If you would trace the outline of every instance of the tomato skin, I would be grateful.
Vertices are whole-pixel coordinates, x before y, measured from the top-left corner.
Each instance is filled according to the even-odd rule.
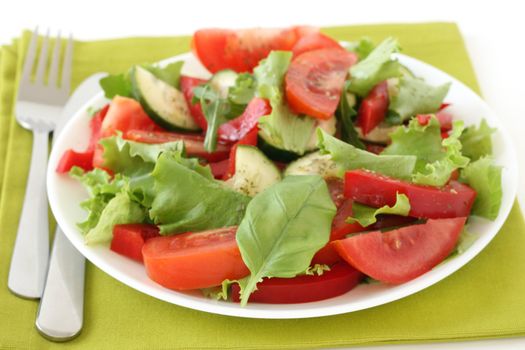
[[[244,137],[257,126],[259,118],[271,113],[271,108],[267,100],[259,98],[253,98],[249,103],[244,111],[240,116],[221,125],[218,131],[219,139],[225,142],[236,142]]]
[[[77,166],[88,172],[93,169],[93,161],[96,147],[101,136],[101,131],[102,123],[106,115],[109,108],[109,104],[107,104],[93,115],[90,121],[90,137],[87,149],[83,152],[77,152],[71,149],[65,152],[60,160],[56,170],[59,173],[68,173],[73,166]]]
[[[204,147],[204,136],[195,134],[187,134],[164,131],[129,130],[123,134],[123,138],[129,140],[150,144],[156,144],[176,141],[183,140],[185,144],[185,148],[186,152],[189,156],[193,156],[205,159],[210,162],[215,162],[223,160],[228,157],[230,150],[230,146],[219,143],[218,142],[216,152],[208,153]]]
[[[391,206],[395,204],[396,200],[396,193],[401,193],[406,195],[409,199],[411,206],[409,216],[420,218],[429,218],[434,219],[441,218],[464,217],[469,215],[476,196],[476,191],[469,187],[456,181],[452,181],[447,185],[441,188],[417,185],[384,176],[367,171],[360,170],[346,171],[345,178],[345,196],[354,200],[360,203],[374,207],[381,207],[385,205]]]
[[[242,259],[235,237],[237,227],[229,227],[200,232],[180,234],[149,239],[145,244],[142,250],[146,272],[152,280],[167,288],[177,290],[187,290],[210,287],[220,285],[224,279],[239,279],[248,275],[249,271]]]
[[[375,86],[363,100],[358,110],[357,125],[360,126],[364,135],[368,134],[371,131],[384,120],[388,109],[389,99],[387,82],[383,81]]]
[[[422,275],[444,260],[453,250],[458,240],[463,227],[466,221],[466,217],[443,219],[430,219],[424,224],[406,226],[395,230],[384,232],[376,231],[353,236],[345,239],[333,242],[334,247],[344,260],[367,275],[385,283],[396,284],[403,283]]]
[[[340,263],[331,267],[331,271],[326,271],[320,276],[305,275],[292,278],[275,278],[265,279],[261,282],[257,284],[257,290],[250,295],[249,300],[251,302],[281,304],[304,303],[322,300],[342,295],[357,286],[364,276],[362,273],[345,263]],[[238,284],[232,284],[232,300],[236,302],[240,302],[240,289]]]
[[[235,173],[236,152],[239,145],[248,145],[257,146],[258,136],[258,129],[257,124],[248,133],[235,144],[232,146],[229,157],[227,171],[223,176],[223,180],[226,180],[232,177]]]
[[[331,198],[335,206],[338,208],[342,205],[345,200],[344,193],[344,183],[342,179],[336,177],[326,178],[325,180],[327,184]]]
[[[181,75],[180,80],[180,87],[192,116],[197,125],[203,130],[206,131],[207,129],[207,121],[202,110],[200,103],[193,104],[192,100],[194,95],[193,90],[194,87],[204,84],[206,80]]]
[[[298,114],[305,114],[309,116],[321,119],[328,119],[334,114],[339,102],[345,79],[348,72],[348,68],[357,62],[357,56],[353,53],[336,49],[322,49],[303,53],[295,58],[290,65],[285,77],[285,84],[286,96],[289,106]]]
[[[94,150],[82,152],[77,152],[71,149],[65,151],[60,160],[57,166],[56,171],[58,173],[68,173],[72,167],[76,166],[81,168],[85,171],[89,171],[93,169],[93,160]]]
[[[328,48],[332,48],[344,50],[344,49],[338,42],[331,38],[321,33],[311,33],[313,34],[306,35],[300,38],[297,42],[292,48],[293,56],[296,57],[305,52],[315,50]]]
[[[231,69],[237,72],[250,72],[258,63],[262,59],[266,57],[273,50],[291,50],[300,37],[310,34],[319,30],[311,27],[293,27],[282,29],[263,29],[255,28],[238,30],[218,29],[204,29],[196,31],[193,36],[191,45],[193,51],[200,61],[210,72],[215,73],[224,69]],[[216,53],[222,53],[220,56]]]
[[[228,172],[230,160],[228,159],[223,159],[225,160],[220,160],[222,161],[208,163],[211,169],[211,171],[215,179],[223,179],[226,175]]]
[[[146,241],[155,237],[159,237],[159,230],[156,226],[147,224],[125,224],[123,225],[115,225],[113,229],[113,238],[111,242],[110,249],[115,252],[122,255],[137,261],[143,262],[142,249]]]
[[[139,102],[131,98],[116,96],[112,100],[106,115],[102,123],[101,130],[101,138],[103,138],[115,135],[117,131],[125,132],[129,130],[137,130],[152,131],[161,130],[146,113]]]

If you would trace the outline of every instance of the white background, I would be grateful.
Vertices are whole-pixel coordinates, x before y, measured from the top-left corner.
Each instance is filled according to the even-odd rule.
[[[459,24],[478,78],[484,98],[500,117],[512,136],[519,160],[520,174],[525,174],[525,7],[518,1],[504,0],[494,1],[442,0],[438,1],[382,0],[361,0],[357,1],[315,0],[308,1],[264,0],[213,1],[205,0],[165,1],[156,0],[128,1],[91,0],[87,2],[60,0],[36,1],[18,0],[3,2],[0,21],[0,44],[7,44],[25,28],[41,27],[73,32],[76,39],[84,40],[130,36],[191,34],[194,30],[204,27],[223,27],[288,26],[294,24],[304,24],[324,26],[395,22],[453,21]],[[386,346],[380,349],[525,349],[525,338],[511,339],[445,344]],[[518,198],[525,208],[525,181],[520,181]]]

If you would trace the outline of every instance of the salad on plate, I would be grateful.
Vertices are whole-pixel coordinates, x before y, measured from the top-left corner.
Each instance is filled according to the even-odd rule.
[[[468,218],[473,215],[493,220],[498,216],[502,198],[501,168],[492,162],[492,130],[486,122],[468,126],[450,111],[446,98],[450,84],[433,85],[416,76],[395,57],[401,46],[394,37],[375,44],[366,38],[343,45],[312,27],[294,27],[285,29],[199,30],[192,36],[192,52],[211,74],[209,80],[181,74],[184,60],[161,66],[141,63],[124,73],[105,77],[99,82],[110,103],[93,113],[89,126],[90,142],[84,151],[69,149],[62,156],[56,171],[79,180],[91,195],[82,205],[88,216],[78,226],[88,245],[108,245],[112,251],[143,264],[150,279],[163,286],[177,291],[200,290],[208,297],[242,303],[305,303],[342,295],[362,283],[402,284],[422,275],[454,254],[461,254],[476,237],[468,232]]]

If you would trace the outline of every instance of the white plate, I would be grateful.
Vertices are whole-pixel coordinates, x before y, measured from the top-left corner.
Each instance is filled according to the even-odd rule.
[[[102,107],[107,101],[101,92],[90,100],[73,116],[57,139],[51,154],[47,176],[48,195],[53,213],[68,238],[83,255],[99,268],[123,283],[153,297],[178,305],[207,312],[242,317],[280,319],[318,317],[346,313],[364,309],[387,303],[413,294],[438,282],[462,267],[481,251],[494,237],[503,224],[513,204],[517,189],[517,160],[508,135],[498,119],[482,99],[462,83],[445,73],[421,61],[402,55],[398,55],[400,62],[431,84],[453,83],[445,101],[452,103],[450,110],[455,116],[464,120],[467,125],[481,122],[481,118],[486,118],[490,126],[499,129],[493,138],[495,159],[498,164],[503,166],[502,182],[503,188],[502,204],[498,218],[494,222],[475,217],[470,220],[471,231],[479,235],[476,241],[463,253],[441,264],[427,273],[409,282],[395,286],[380,284],[363,284],[342,296],[322,301],[300,304],[278,305],[251,303],[244,308],[235,303],[210,300],[203,297],[199,292],[187,293],[173,291],[162,287],[148,278],[142,265],[112,252],[107,246],[86,246],[76,224],[84,219],[87,214],[80,208],[79,203],[87,198],[87,194],[80,184],[66,175],[60,175],[55,172],[58,161],[65,150],[71,148],[82,150],[87,144],[89,136],[89,116],[87,112],[88,107]],[[184,71],[194,76],[206,77],[208,74],[191,54],[184,54],[165,61],[186,60]]]

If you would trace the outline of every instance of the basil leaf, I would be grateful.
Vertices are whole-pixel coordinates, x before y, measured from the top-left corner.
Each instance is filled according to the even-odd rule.
[[[250,295],[256,288],[257,284],[265,277],[277,277],[290,278],[307,271],[314,254],[327,243],[329,239],[331,223],[336,211],[335,207],[330,197],[326,183],[320,176],[289,176],[281,182],[276,184],[254,197],[247,208],[245,217],[240,224],[236,236],[243,260],[252,274],[248,277],[239,281],[241,288],[241,305],[246,305]]]

